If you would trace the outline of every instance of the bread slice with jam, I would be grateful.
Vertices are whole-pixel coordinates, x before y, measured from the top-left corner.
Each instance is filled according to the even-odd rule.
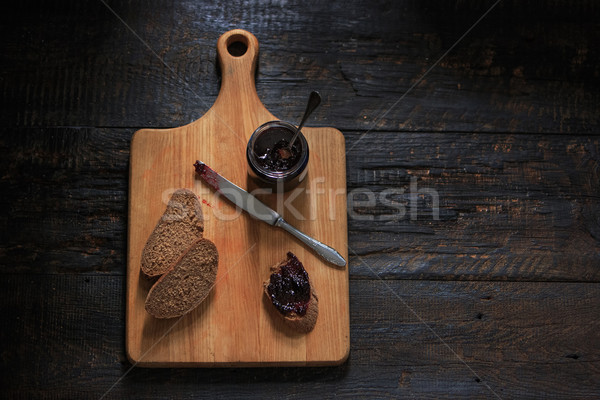
[[[269,301],[277,311],[276,314],[283,320],[285,324],[298,333],[307,333],[311,331],[316,324],[318,315],[318,297],[312,285],[307,272],[302,264],[292,252],[287,252],[287,258],[270,269],[271,274],[268,280],[264,282],[264,292]]]

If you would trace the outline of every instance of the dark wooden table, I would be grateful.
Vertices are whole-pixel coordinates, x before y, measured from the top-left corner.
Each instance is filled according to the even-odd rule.
[[[312,398],[316,397],[515,398],[596,398],[600,397],[600,6],[597,2],[445,1],[304,1],[130,2],[74,1],[17,3],[2,13],[0,174],[2,239],[0,247],[1,375],[3,397],[12,398]],[[256,86],[261,100],[276,116],[294,121],[301,115],[309,90],[319,88],[325,100],[308,125],[337,127],[346,135],[348,191],[355,201],[349,204],[351,355],[344,365],[326,368],[142,369],[128,363],[124,347],[125,287],[129,148],[132,135],[138,128],[179,126],[200,118],[215,100],[220,85],[214,46],[221,32],[241,27],[255,33],[261,46]]]

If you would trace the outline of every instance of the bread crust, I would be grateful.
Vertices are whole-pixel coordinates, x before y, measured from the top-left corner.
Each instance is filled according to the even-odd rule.
[[[199,238],[190,247],[165,274],[160,277],[150,290],[145,301],[145,308],[148,313],[157,318],[163,319],[183,316],[193,310],[207,298],[215,283],[218,267],[218,253],[215,244],[206,238]]]
[[[174,264],[197,239],[202,237],[204,229],[204,224],[201,204],[195,193],[188,189],[178,189],[172,195],[165,210],[148,239],[143,249],[141,259],[141,270],[148,277],[156,277],[165,274]]]

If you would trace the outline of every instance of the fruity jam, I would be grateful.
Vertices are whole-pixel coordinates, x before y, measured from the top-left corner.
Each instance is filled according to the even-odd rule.
[[[286,315],[293,312],[301,316],[305,315],[311,296],[311,290],[308,275],[302,264],[293,253],[288,252],[286,263],[280,267],[280,270],[272,274],[267,288],[267,292],[273,304],[282,314]]]
[[[248,143],[246,153],[248,164],[248,174],[256,181],[259,186],[273,189],[278,192],[286,191],[295,187],[306,178],[309,155],[308,143],[301,131],[291,147],[288,146],[296,131],[296,127],[284,121],[272,121],[259,126],[252,135]]]
[[[271,146],[266,148],[264,154],[257,156],[257,163],[266,170],[277,171],[286,171],[296,165],[300,157],[300,146],[297,139],[290,148],[288,140],[282,138],[282,139],[275,143]],[[276,130],[280,128],[270,128]]]

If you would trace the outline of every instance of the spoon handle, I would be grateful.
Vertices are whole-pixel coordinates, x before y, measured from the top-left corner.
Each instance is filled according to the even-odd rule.
[[[321,97],[318,91],[312,91],[310,94],[306,109],[302,119],[294,135],[290,141],[288,147],[291,148],[298,136],[304,124],[310,115],[318,106],[321,102]]]

